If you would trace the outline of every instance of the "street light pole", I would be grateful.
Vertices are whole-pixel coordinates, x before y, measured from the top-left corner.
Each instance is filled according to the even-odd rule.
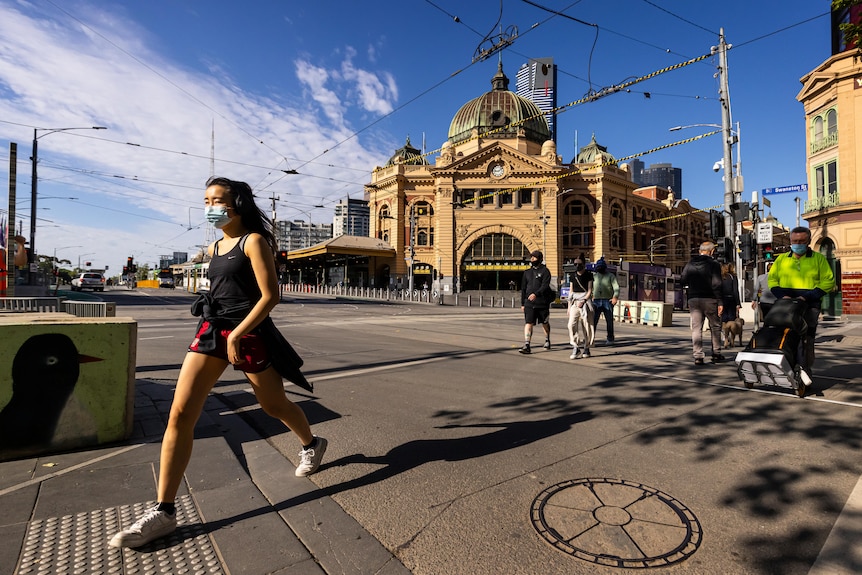
[[[656,238],[650,241],[649,248],[649,255],[650,265],[654,265],[654,257],[653,259],[654,252],[654,248],[660,245],[665,245],[655,243],[665,238],[675,237],[680,235],[680,233],[673,233]]]
[[[96,253],[94,252],[89,252],[91,253],[79,254],[78,257],[78,264],[77,268],[79,273],[80,273],[81,267],[81,258],[84,256],[93,255]]]
[[[413,271],[415,252],[414,238],[415,234],[415,221],[414,204],[411,204],[410,208],[409,223],[409,232],[410,236],[409,240],[408,265],[409,265],[408,272],[408,291],[411,298],[414,290],[414,276]]]
[[[53,262],[55,289],[54,295],[56,296],[58,292],[59,286],[59,280],[57,260],[57,255],[58,248],[54,247]],[[84,246],[65,246],[58,249],[62,250],[64,249],[79,248]]]
[[[37,175],[38,153],[38,139],[52,133],[64,131],[87,129],[97,130],[108,129],[103,126],[92,126],[90,127],[81,127],[59,128],[54,129],[34,128],[32,145],[31,168],[31,207],[30,230],[30,261],[34,263],[36,256],[35,241],[38,180]],[[38,131],[44,131],[44,134],[39,135]]]

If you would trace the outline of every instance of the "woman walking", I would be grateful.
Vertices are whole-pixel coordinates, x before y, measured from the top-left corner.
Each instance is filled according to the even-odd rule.
[[[272,363],[285,354],[295,356],[291,379],[301,385],[308,385],[297,368],[302,362],[278,333],[268,314],[279,301],[274,255],[276,245],[271,223],[255,203],[250,185],[242,182],[216,177],[207,181],[204,201],[207,220],[223,232],[223,237],[209,246],[211,287],[208,296],[201,296],[192,311],[203,317],[181,368],[161,449],[157,504],[128,528],[114,535],[110,542],[113,547],[138,547],[171,533],[177,528],[175,498],[191,456],[195,425],[202,411],[207,395],[228,365],[244,372],[264,412],[282,421],[301,441],[300,463],[295,474],[302,477],[317,471],[327,446],[327,441],[312,434],[307,418],[301,409],[286,397],[280,372]]]

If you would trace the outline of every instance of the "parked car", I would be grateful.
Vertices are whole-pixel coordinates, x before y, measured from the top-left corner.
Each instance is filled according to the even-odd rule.
[[[95,291],[104,291],[105,279],[100,273],[85,272],[72,279],[71,284],[72,291],[81,291],[85,289],[91,289]]]

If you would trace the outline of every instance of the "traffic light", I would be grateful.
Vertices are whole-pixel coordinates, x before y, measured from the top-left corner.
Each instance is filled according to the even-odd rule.
[[[724,236],[725,234],[724,218],[722,213],[716,210],[709,210],[709,225],[708,236],[714,240],[718,240]]]
[[[716,258],[719,262],[724,263],[733,262],[735,259],[734,246],[732,239],[725,237],[716,239]]]
[[[741,234],[740,238],[741,250],[741,258],[743,262],[747,262],[753,260],[756,252],[756,245],[752,233],[749,232]]]
[[[122,270],[122,274],[125,275],[127,275],[129,273],[128,270],[128,266],[123,266]]]
[[[751,210],[749,202],[739,202],[731,204],[731,212],[735,221],[738,222],[746,221],[751,219]]]
[[[764,245],[763,249],[764,255],[764,259],[767,261],[772,261],[774,258],[773,248],[772,245],[766,244],[768,245]]]
[[[277,253],[277,258],[276,258],[278,263],[283,264],[287,263],[288,257],[288,253],[286,250],[282,250]]]

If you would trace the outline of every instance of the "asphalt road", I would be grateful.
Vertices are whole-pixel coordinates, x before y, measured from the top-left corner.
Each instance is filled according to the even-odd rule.
[[[746,390],[737,380],[733,362],[695,367],[691,360],[686,315],[676,314],[673,328],[617,325],[618,346],[595,348],[593,358],[571,361],[564,335],[564,310],[552,310],[554,349],[519,355],[523,322],[520,311],[295,297],[278,306],[272,317],[306,361],[304,371],[315,384],[314,395],[288,384],[287,393],[305,409],[316,433],[330,439],[323,469],[311,478],[321,489],[311,497],[330,496],[416,574],[618,573],[649,568],[652,573],[699,574],[809,574],[862,473],[859,451],[862,440],[858,337],[845,337],[846,325],[824,325],[820,332],[814,397],[800,400],[789,391]],[[193,297],[180,290],[107,290],[103,298],[118,302],[118,315],[134,317],[139,323],[137,378],[172,385],[197,321],[187,311]],[[260,411],[241,373],[228,370],[214,391],[294,463],[299,446],[292,435]],[[843,550],[862,571],[862,554],[849,537]]]

